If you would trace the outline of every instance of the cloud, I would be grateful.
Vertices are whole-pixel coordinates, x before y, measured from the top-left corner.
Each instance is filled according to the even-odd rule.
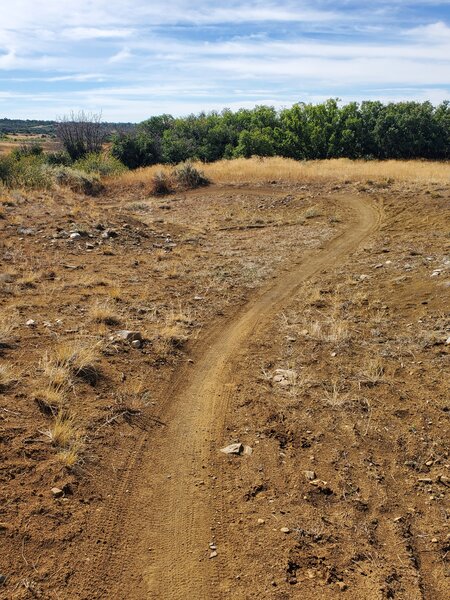
[[[185,0],[80,0],[69,5],[59,0],[16,0],[2,15],[0,26],[0,93],[3,111],[26,117],[31,110],[50,117],[74,108],[100,111],[109,119],[142,119],[155,112],[173,112],[179,114],[213,108],[247,106],[261,102],[284,106],[300,99],[320,99],[332,96],[356,99],[366,97],[443,98],[450,88],[450,30],[446,0],[432,2],[409,0],[378,0],[366,6],[355,0],[229,0],[226,4],[213,0],[199,0],[194,4]]]

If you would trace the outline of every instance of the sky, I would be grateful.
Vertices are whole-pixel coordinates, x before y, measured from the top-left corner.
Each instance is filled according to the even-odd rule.
[[[184,115],[228,107],[232,109],[266,104],[281,108],[297,102],[318,102],[331,97],[344,101],[376,99],[384,101],[429,100],[435,104],[450,98],[450,0],[381,0],[364,2],[353,0],[277,0],[233,0],[219,2],[214,0],[35,0],[0,0],[0,117],[54,119],[81,109],[101,114],[106,121],[137,122],[156,114]]]

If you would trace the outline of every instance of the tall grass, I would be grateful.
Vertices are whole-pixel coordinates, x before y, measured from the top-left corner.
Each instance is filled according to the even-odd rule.
[[[273,158],[259,158],[223,160],[208,164],[194,163],[194,166],[201,169],[207,178],[216,183],[262,183],[283,181],[297,183],[332,182],[340,183],[349,182],[375,183],[399,182],[450,183],[450,166],[449,162],[403,160],[371,161],[339,159],[304,161],[275,157]],[[171,173],[171,167],[163,165],[157,165],[150,167],[129,171],[115,178],[109,178],[106,182],[107,186],[128,187],[150,185],[156,172]]]

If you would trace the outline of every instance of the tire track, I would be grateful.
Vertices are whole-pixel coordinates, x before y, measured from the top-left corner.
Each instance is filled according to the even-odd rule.
[[[219,585],[219,569],[227,570],[222,557],[209,559],[211,536],[215,515],[220,509],[221,498],[214,498],[208,470],[211,455],[219,447],[226,411],[230,401],[233,366],[237,351],[275,314],[293,297],[303,282],[321,270],[345,261],[358,246],[380,228],[381,210],[376,204],[360,197],[342,196],[338,200],[353,212],[354,220],[349,228],[319,249],[308,252],[300,264],[294,264],[291,270],[283,273],[227,322],[216,325],[194,350],[194,363],[183,366],[175,376],[160,410],[160,417],[168,426],[155,431],[147,444],[135,449],[134,463],[126,470],[106,524],[111,530],[104,552],[98,551],[92,569],[92,575],[82,598],[180,600],[190,598],[215,600],[221,597]],[[95,580],[101,582],[96,590]],[[116,544],[122,549],[113,551]]]

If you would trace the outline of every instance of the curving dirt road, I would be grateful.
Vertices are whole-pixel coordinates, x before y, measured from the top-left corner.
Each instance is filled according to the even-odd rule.
[[[209,559],[212,525],[222,499],[207,496],[203,482],[207,477],[211,454],[220,447],[225,412],[229,404],[229,383],[233,381],[233,364],[237,350],[245,347],[247,341],[296,294],[298,287],[308,278],[323,269],[345,262],[356,248],[376,232],[380,224],[381,212],[375,204],[360,197],[339,198],[353,212],[354,217],[348,229],[318,250],[308,253],[300,264],[294,264],[238,312],[232,320],[218,325],[196,346],[193,356],[194,362],[186,364],[175,376],[165,402],[160,411],[160,418],[165,424],[133,450],[128,460],[128,471],[108,509],[108,515],[99,515],[97,521],[99,546],[86,587],[81,593],[81,598],[154,599],[212,599],[220,597],[218,582],[220,566],[227,557]]]

